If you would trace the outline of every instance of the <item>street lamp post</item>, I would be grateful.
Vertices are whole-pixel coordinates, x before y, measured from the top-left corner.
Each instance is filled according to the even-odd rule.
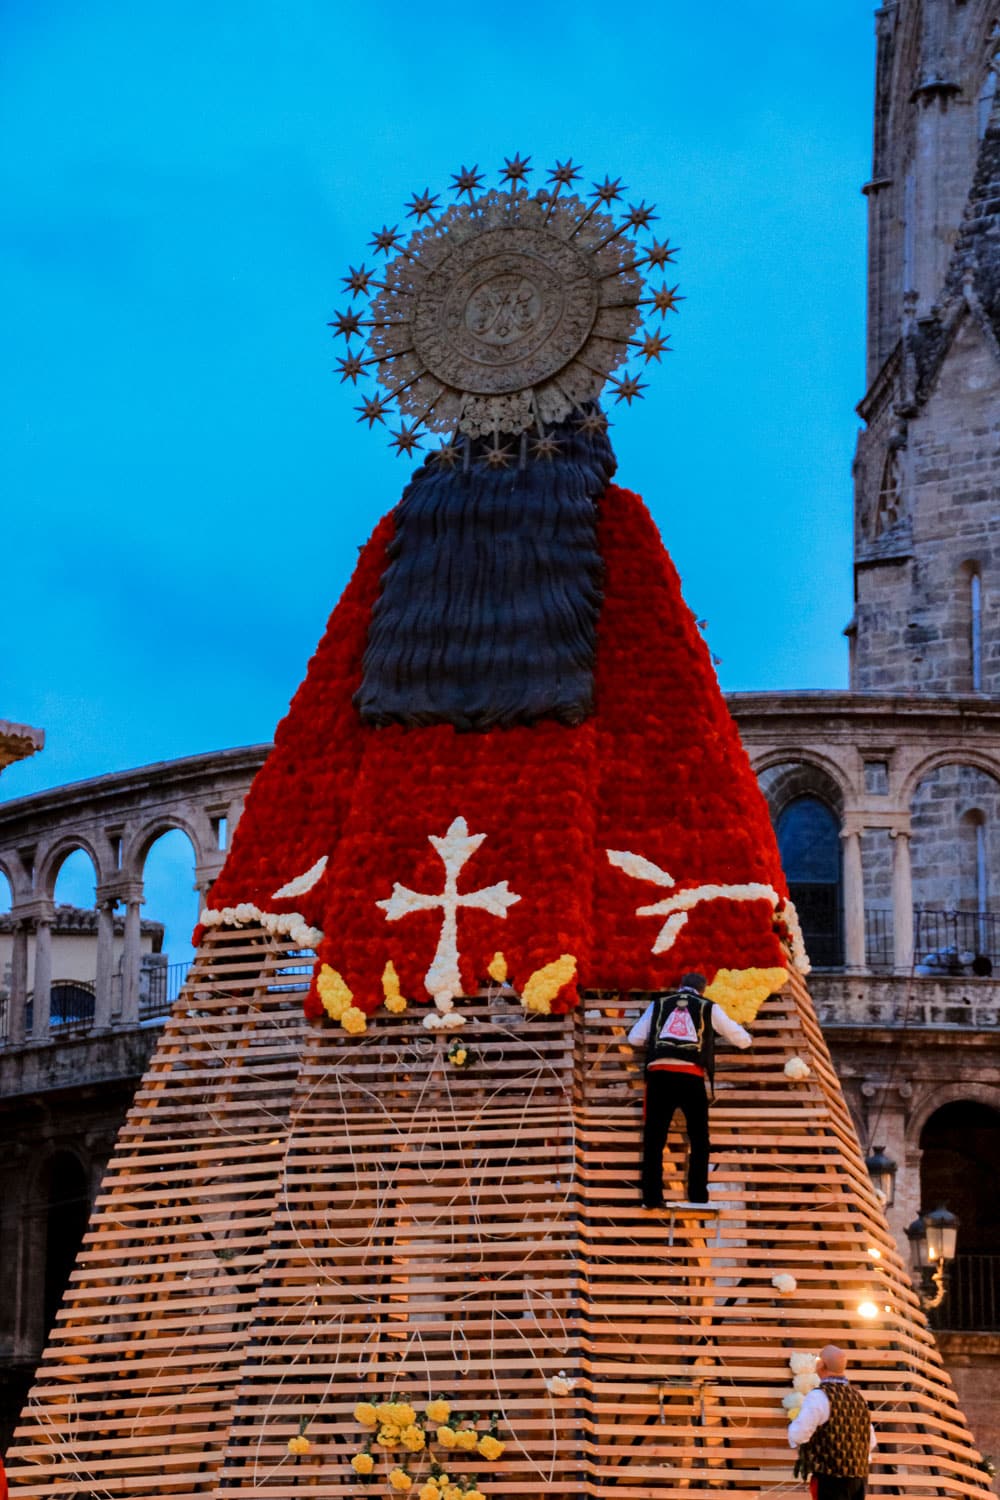
[[[917,1292],[924,1310],[930,1310],[940,1305],[946,1294],[947,1267],[955,1256],[959,1219],[942,1205],[930,1212],[922,1214],[908,1226],[906,1233],[909,1240],[914,1267],[920,1275],[922,1285],[917,1287]]]
[[[894,1204],[897,1163],[887,1155],[884,1146],[875,1146],[866,1158],[865,1165],[881,1203],[887,1208]]]

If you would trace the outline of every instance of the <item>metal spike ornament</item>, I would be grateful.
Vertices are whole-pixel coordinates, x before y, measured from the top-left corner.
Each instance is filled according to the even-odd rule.
[[[329,325],[347,346],[336,372],[354,388],[360,376],[372,376],[381,389],[358,408],[360,421],[398,421],[389,438],[397,453],[414,453],[425,430],[449,434],[447,452],[455,454],[458,437],[492,438],[491,464],[504,467],[509,455],[501,436],[534,435],[526,451],[537,460],[553,457],[547,430],[575,413],[589,410],[608,384],[617,402],[630,404],[646,389],[638,373],[670,348],[661,327],[643,327],[644,320],[677,310],[677,287],[648,287],[641,268],[662,274],[676,253],[665,240],[641,248],[634,239],[656,219],[653,206],[641,201],[614,215],[625,189],[620,179],[607,177],[584,198],[576,189],[582,169],[569,158],[549,170],[547,186],[529,191],[530,157],[505,157],[498,188],[488,188],[477,165],[460,167],[450,186],[457,201],[444,207],[428,187],[412,195],[406,210],[418,223],[408,240],[395,225],[375,231],[369,246],[387,259],[383,273],[353,265],[342,282],[352,298],[368,298],[368,304],[337,311]]]

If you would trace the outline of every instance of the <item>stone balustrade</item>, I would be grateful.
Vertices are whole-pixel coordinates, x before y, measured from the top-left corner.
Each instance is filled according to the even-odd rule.
[[[992,1031],[1000,1029],[1000,980],[967,976],[943,977],[891,975],[881,976],[855,976],[829,972],[810,975],[808,983],[824,1031],[831,1032],[839,1028],[960,1029],[967,1031]]]

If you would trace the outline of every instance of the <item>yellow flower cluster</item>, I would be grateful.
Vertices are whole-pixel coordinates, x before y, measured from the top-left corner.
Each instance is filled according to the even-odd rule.
[[[730,1018],[741,1024],[751,1023],[768,997],[781,989],[789,977],[786,968],[749,968],[741,970],[720,969],[705,991],[705,997],[720,1005]]]
[[[504,953],[497,951],[487,968],[487,972],[490,978],[499,983],[504,983],[508,976],[508,967]]]
[[[426,1481],[418,1492],[418,1500],[486,1500],[485,1495],[477,1488],[463,1489],[461,1484],[453,1482],[447,1473],[441,1473]]]
[[[382,973],[382,983],[385,1007],[391,1013],[401,1013],[407,1009],[407,1002],[400,989],[399,978],[393,962],[388,960]]]
[[[339,1021],[344,1030],[351,1034],[360,1034],[366,1030],[367,1020],[364,1012],[352,1004],[353,994],[340,973],[327,964],[323,964],[317,979],[317,991],[326,1014],[333,1020]]]
[[[375,1470],[375,1456],[371,1451],[373,1445],[387,1451],[403,1449],[412,1454],[423,1454],[434,1441],[442,1448],[459,1453],[474,1453],[490,1461],[500,1458],[506,1446],[495,1435],[495,1415],[491,1432],[481,1435],[475,1425],[464,1425],[461,1415],[453,1416],[449,1402],[440,1396],[427,1402],[422,1415],[407,1401],[361,1402],[354,1407],[354,1418],[372,1433],[365,1450],[354,1455],[350,1461],[355,1473],[368,1478]],[[464,1488],[474,1482],[465,1476],[458,1484],[432,1462],[433,1474],[424,1480],[415,1480],[399,1454],[388,1472],[387,1479],[392,1489],[404,1494],[419,1484],[416,1500],[487,1500],[476,1487]]]
[[[458,1046],[448,1053],[448,1061],[457,1067],[462,1067],[465,1063],[467,1059],[467,1051],[464,1047]]]
[[[574,978],[576,971],[576,959],[573,955],[566,954],[535,971],[526,982],[522,995],[522,1003],[526,1010],[547,1014],[551,1012],[551,1003],[562,988]]]
[[[303,1435],[297,1435],[289,1439],[287,1445],[288,1452],[296,1456],[300,1456],[309,1452],[311,1445],[309,1440]]]

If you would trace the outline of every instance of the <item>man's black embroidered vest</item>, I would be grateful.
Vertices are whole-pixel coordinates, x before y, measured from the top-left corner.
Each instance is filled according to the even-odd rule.
[[[817,1428],[811,1439],[801,1447],[796,1470],[805,1478],[817,1474],[826,1476],[866,1478],[869,1470],[870,1414],[864,1398],[847,1382],[825,1381],[820,1384],[830,1404],[830,1418]]]
[[[696,991],[684,989],[661,994],[654,1002],[646,1053],[646,1066],[655,1061],[666,1060],[694,1064],[702,1068],[711,1082],[714,1075],[714,1032],[711,1021],[712,1002],[704,998]],[[688,1039],[667,1037],[662,1039],[660,1035],[671,1014],[676,1010],[686,1008],[690,1016],[695,1037]]]

